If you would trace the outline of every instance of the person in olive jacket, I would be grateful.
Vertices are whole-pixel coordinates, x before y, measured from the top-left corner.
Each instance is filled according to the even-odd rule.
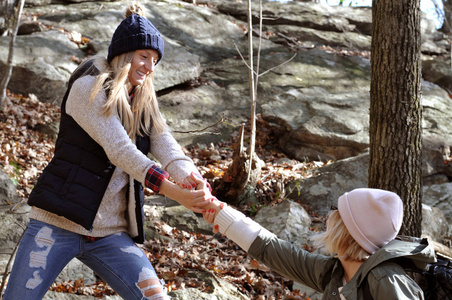
[[[186,156],[170,132],[159,110],[153,83],[153,73],[159,61],[163,58],[164,42],[159,32],[150,21],[143,16],[143,6],[136,4],[127,6],[125,18],[116,29],[109,46],[107,58],[99,56],[87,59],[73,72],[61,106],[61,121],[54,156],[41,175],[27,202],[31,206],[30,221],[19,247],[4,297],[5,300],[29,299],[42,299],[56,277],[71,259],[77,258],[96,272],[124,299],[168,299],[163,283],[157,276],[147,256],[135,243],[144,243],[143,185],[174,200],[200,214],[211,196],[205,181],[200,180],[197,186],[190,175],[199,173],[192,160]],[[160,167],[148,157],[149,152],[161,163]],[[169,180],[169,174],[178,184]]]
[[[396,237],[401,227],[403,216],[403,204],[398,195],[392,192],[378,189],[362,188],[353,190],[339,197],[337,210],[332,210],[328,215],[326,231],[314,237],[314,244],[319,247],[324,247],[327,255],[312,253],[296,247],[289,242],[282,240],[240,212],[218,201],[214,201],[207,209],[204,218],[209,222],[215,224],[213,232],[220,232],[236,243],[250,255],[276,272],[286,277],[323,293],[323,299],[373,299],[377,300],[424,299],[423,291],[412,278],[407,275],[403,267],[394,261],[403,257],[410,259],[420,268],[436,260],[433,248],[426,239],[399,240]]]

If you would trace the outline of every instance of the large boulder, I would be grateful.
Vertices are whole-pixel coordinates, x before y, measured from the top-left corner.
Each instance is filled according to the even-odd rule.
[[[298,203],[288,200],[284,200],[283,202],[275,206],[264,207],[260,209],[254,219],[258,223],[275,234],[280,238],[291,242],[295,245],[301,248],[305,245],[311,244],[308,239],[310,233],[309,229],[311,224],[310,217],[303,207]]]
[[[77,45],[70,41],[67,35],[58,30],[51,30],[43,32],[37,32],[27,36],[20,36],[16,37],[16,45],[14,55],[14,65],[11,78],[8,86],[11,91],[25,95],[32,94],[36,94],[42,102],[60,103],[66,89],[66,83],[70,75],[77,65],[70,57],[75,56],[84,57],[83,51],[79,50]],[[4,58],[8,57],[8,45],[9,41],[8,37],[0,37],[0,57]],[[5,63],[4,59],[0,59],[0,68],[5,68]]]
[[[449,237],[452,236],[452,211],[451,207],[452,199],[452,183],[448,182],[447,183],[439,184],[428,186],[424,186],[423,191],[423,203],[431,207],[437,207],[444,215],[447,221],[437,221],[440,223],[444,223],[448,226],[448,230],[447,234]]]

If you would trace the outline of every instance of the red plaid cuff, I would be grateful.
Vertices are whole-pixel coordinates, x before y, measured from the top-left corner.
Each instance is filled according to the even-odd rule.
[[[169,177],[169,173],[159,168],[155,165],[153,165],[148,171],[146,175],[145,181],[145,185],[156,193],[159,193],[159,188],[162,182]]]

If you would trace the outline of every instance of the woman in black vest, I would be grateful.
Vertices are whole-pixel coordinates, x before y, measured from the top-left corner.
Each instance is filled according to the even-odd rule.
[[[127,7],[126,17],[116,29],[109,47],[107,59],[97,56],[87,60],[78,67],[70,78],[68,89],[62,102],[60,129],[55,148],[55,155],[43,172],[29,198],[31,208],[30,221],[17,253],[10,279],[4,296],[4,300],[29,299],[41,299],[62,269],[75,257],[90,267],[105,280],[123,299],[168,299],[164,287],[146,256],[135,244],[144,242],[143,223],[143,185],[176,201],[195,212],[206,212],[203,208],[212,197],[205,181],[195,182],[193,175],[201,177],[191,159],[187,157],[170,133],[159,109],[153,85],[153,71],[163,56],[164,42],[159,32],[143,15],[143,8],[137,4]],[[160,162],[161,167],[147,157],[149,152]],[[169,174],[180,186],[168,180]]]

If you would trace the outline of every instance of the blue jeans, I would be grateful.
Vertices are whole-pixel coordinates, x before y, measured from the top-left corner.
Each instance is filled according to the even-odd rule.
[[[24,299],[29,300],[42,299],[55,279],[65,266],[75,257],[85,264],[101,277],[124,299],[169,299],[163,286],[163,281],[159,280],[150,262],[142,250],[136,246],[128,234],[124,233],[115,234],[92,241],[81,235],[35,220],[31,220],[20,243],[3,300],[11,300]]]

